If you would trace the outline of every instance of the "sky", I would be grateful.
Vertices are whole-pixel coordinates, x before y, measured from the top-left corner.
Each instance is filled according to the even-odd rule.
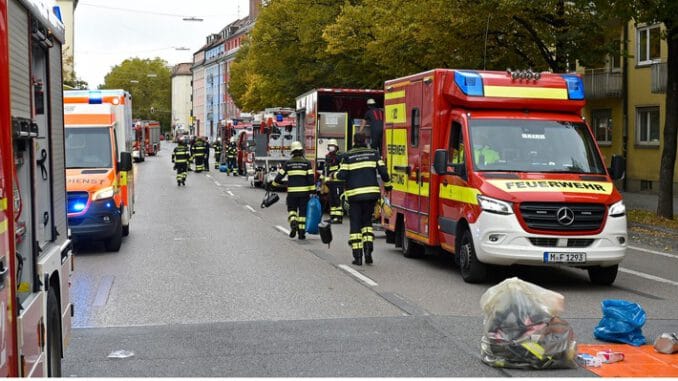
[[[95,88],[104,81],[104,77],[113,67],[128,58],[151,58],[160,57],[172,65],[182,62],[191,62],[194,52],[204,45],[209,34],[219,32],[223,27],[240,18],[246,17],[249,12],[249,0],[190,0],[186,1],[166,0],[80,0],[75,11],[74,26],[74,56],[76,77],[89,83],[89,88]],[[203,22],[183,21],[184,17],[202,18]],[[188,51],[177,51],[175,47],[189,47]]]

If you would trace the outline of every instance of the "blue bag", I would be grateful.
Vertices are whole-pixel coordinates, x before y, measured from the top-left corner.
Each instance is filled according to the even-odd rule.
[[[219,167],[219,171],[222,172],[227,172],[228,170],[228,165],[224,164],[220,164]]]
[[[646,339],[643,335],[641,329],[646,320],[646,313],[639,304],[623,300],[617,300],[607,299],[601,303],[603,317],[594,331],[595,338],[605,341],[624,343],[639,346],[646,343]]]
[[[319,231],[318,226],[320,222],[322,214],[321,204],[317,196],[313,195],[310,199],[307,205],[306,220],[306,232],[310,234],[318,234]]]

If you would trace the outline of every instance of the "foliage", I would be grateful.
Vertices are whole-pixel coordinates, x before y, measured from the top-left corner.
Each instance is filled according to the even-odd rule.
[[[133,101],[133,119],[157,120],[160,122],[162,131],[169,131],[171,124],[171,72],[166,61],[159,58],[152,59],[128,58],[118,65],[114,66],[104,79],[104,83],[98,87],[102,89],[124,89],[131,93]]]

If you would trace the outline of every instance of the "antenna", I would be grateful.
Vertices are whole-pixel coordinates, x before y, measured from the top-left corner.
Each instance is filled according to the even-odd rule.
[[[484,49],[483,66],[483,70],[486,70],[486,62],[487,44],[487,40],[489,27],[489,23],[491,15],[489,13],[487,19],[485,36],[484,43]]]

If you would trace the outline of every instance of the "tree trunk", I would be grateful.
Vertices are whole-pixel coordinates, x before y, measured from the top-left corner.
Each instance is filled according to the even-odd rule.
[[[674,171],[676,160],[678,121],[678,26],[667,24],[668,30],[667,42],[668,48],[667,71],[666,102],[666,117],[663,135],[663,147],[659,175],[660,176],[657,215],[669,219],[673,219],[673,193]]]

